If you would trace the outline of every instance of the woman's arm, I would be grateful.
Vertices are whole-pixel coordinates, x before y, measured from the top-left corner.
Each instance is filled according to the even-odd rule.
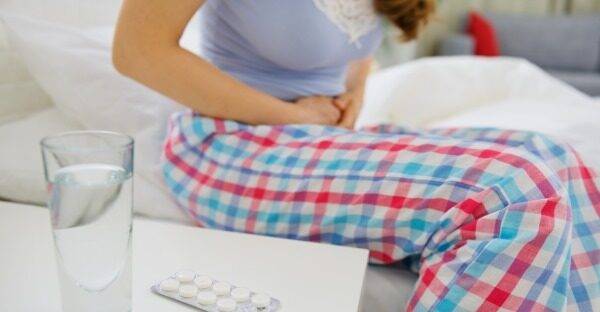
[[[372,62],[372,58],[365,58],[367,59],[358,60],[351,63],[348,72],[346,82],[346,87],[348,91],[361,89],[364,90],[366,81],[371,69]]]
[[[336,98],[335,102],[337,106],[343,109],[342,117],[338,125],[350,129],[354,128],[355,123],[362,107],[366,81],[371,67],[372,61],[371,57],[366,59],[358,60],[350,64],[348,71],[346,82],[346,92]]]
[[[192,53],[180,47],[179,40],[186,26],[191,18],[205,0],[124,0],[114,38],[113,61],[118,71],[152,88],[206,116],[235,120],[251,124],[279,124],[300,123],[335,124],[340,116],[339,110],[326,98],[318,97],[293,105],[254,89],[238,81]]]

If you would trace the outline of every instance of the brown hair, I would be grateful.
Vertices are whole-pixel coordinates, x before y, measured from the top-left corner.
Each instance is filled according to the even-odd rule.
[[[427,23],[430,17],[435,10],[435,4],[436,0],[374,0],[374,6],[376,11],[384,16],[403,31],[403,39],[408,40],[415,39],[418,35],[423,25]]]

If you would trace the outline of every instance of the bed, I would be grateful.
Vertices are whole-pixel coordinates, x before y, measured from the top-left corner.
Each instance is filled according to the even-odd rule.
[[[158,166],[161,140],[164,135],[167,115],[182,108],[167,99],[118,75],[110,65],[110,40],[112,28],[101,25],[74,26],[70,23],[35,19],[0,11],[6,29],[0,33],[0,101],[9,104],[0,106],[0,199],[43,206],[45,200],[45,187],[38,144],[40,138],[51,133],[83,129],[104,129],[128,133],[136,137],[135,213],[140,216],[184,223],[190,222],[184,213],[174,204],[162,182]],[[369,79],[364,110],[358,122],[360,126],[379,123],[390,123],[416,127],[450,127],[473,126],[513,128],[543,132],[570,143],[593,168],[600,168],[600,102],[554,79],[535,66],[523,60],[506,58],[482,59],[471,57],[425,59],[383,70],[372,75]],[[374,311],[396,311],[406,303],[417,277],[403,268],[371,266],[368,271],[363,304]],[[188,35],[185,44],[193,50],[195,34]]]

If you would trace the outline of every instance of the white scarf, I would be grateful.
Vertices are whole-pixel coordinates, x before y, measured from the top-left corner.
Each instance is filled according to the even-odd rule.
[[[378,16],[375,11],[372,0],[313,0],[318,9],[325,13],[329,20],[337,26],[341,30],[348,35],[351,43],[357,43],[360,38],[370,32],[378,26]]]

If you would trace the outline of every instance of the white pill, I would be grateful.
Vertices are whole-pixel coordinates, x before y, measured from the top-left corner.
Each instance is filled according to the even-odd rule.
[[[191,282],[195,277],[195,272],[188,270],[184,270],[176,273],[176,278],[181,282]]]
[[[171,278],[164,280],[160,283],[160,288],[162,291],[173,292],[178,290],[179,289],[180,283],[178,280]]]
[[[212,285],[213,281],[210,277],[206,276],[197,276],[194,280],[194,282],[198,288],[203,289],[209,288]]]
[[[231,285],[225,282],[217,282],[213,284],[212,288],[215,293],[219,296],[224,296],[229,294],[231,289]]]
[[[236,288],[231,291],[231,296],[235,301],[240,302],[244,302],[250,299],[250,290],[246,288]]]
[[[197,287],[194,285],[184,285],[179,288],[179,295],[184,298],[190,298],[196,296],[197,292]]]
[[[224,299],[219,299],[217,302],[217,307],[218,311],[223,312],[231,312],[235,311],[237,306],[236,302],[232,299],[228,298],[222,298]]]
[[[269,306],[271,302],[271,298],[268,295],[264,294],[256,294],[252,296],[251,300],[254,305],[259,308],[265,308]]]
[[[200,304],[209,306],[215,304],[217,300],[217,296],[213,292],[207,291],[200,291],[202,292],[198,293],[197,300]]]

